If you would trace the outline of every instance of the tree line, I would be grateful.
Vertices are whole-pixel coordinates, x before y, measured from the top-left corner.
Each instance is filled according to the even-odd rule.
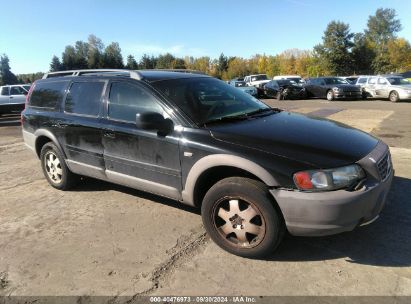
[[[197,57],[187,56],[180,58],[168,53],[156,56],[145,54],[138,60],[130,53],[124,61],[119,43],[113,42],[105,46],[101,39],[92,34],[88,37],[87,41],[78,41],[73,45],[66,46],[60,58],[54,55],[50,64],[50,72],[77,69],[97,69],[101,68],[124,69],[189,69],[198,70],[221,79],[228,79],[249,74],[264,73],[271,77],[276,75],[295,74],[305,77],[312,77],[328,75],[354,75],[411,71],[411,46],[409,41],[396,35],[403,28],[394,9],[378,8],[374,15],[369,16],[366,29],[359,33],[352,33],[349,24],[339,21],[331,21],[324,32],[321,43],[315,46],[312,50],[290,49],[276,55],[257,54],[248,59],[236,56],[228,57],[222,53],[219,57],[214,59],[207,56]],[[0,65],[0,83],[31,82],[41,77],[42,73],[15,75],[11,73],[8,56],[2,55]]]

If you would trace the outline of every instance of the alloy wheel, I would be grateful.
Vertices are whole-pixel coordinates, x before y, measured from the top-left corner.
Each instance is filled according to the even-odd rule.
[[[60,161],[56,154],[52,151],[48,151],[45,155],[44,157],[45,167],[47,174],[51,181],[57,184],[61,183],[62,179],[63,172]]]
[[[214,226],[222,238],[232,246],[239,248],[251,248],[257,246],[264,238],[266,231],[266,227],[264,217],[257,207],[253,203],[237,198],[224,198],[216,203],[212,214]]]

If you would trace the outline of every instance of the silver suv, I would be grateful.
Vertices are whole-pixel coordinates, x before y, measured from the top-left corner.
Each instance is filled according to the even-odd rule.
[[[357,81],[356,85],[362,86],[363,97],[384,98],[388,98],[391,102],[395,102],[406,99],[411,99],[411,83],[406,79],[400,76],[384,75],[377,76],[360,76]]]
[[[31,85],[28,84],[20,85],[6,85],[0,87],[0,115],[17,111],[21,112],[24,108],[26,99],[26,95],[27,95]]]

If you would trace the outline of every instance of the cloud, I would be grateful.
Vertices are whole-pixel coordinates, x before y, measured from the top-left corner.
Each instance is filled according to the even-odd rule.
[[[122,48],[124,53],[129,54],[136,56],[140,56],[144,54],[155,55],[170,53],[176,56],[183,56],[187,55],[194,56],[199,56],[206,55],[207,52],[200,48],[187,47],[181,44],[177,44],[168,46],[157,45],[153,44],[132,44],[134,45],[129,45]]]

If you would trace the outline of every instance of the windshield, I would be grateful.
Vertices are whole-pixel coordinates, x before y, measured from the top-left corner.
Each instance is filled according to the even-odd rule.
[[[324,80],[327,85],[338,84],[349,84],[346,80],[339,78],[325,78]]]
[[[407,79],[398,77],[390,77],[392,78],[387,78],[387,79],[391,85],[409,85],[410,83]]]
[[[283,80],[279,80],[277,81],[280,86],[296,84],[295,82],[289,79],[285,79]]]
[[[235,83],[235,87],[242,87],[246,86],[245,82],[243,81],[236,81]]]
[[[246,93],[215,78],[199,78],[195,78],[177,79],[160,81],[152,83],[154,87],[163,93],[197,124],[201,125],[210,121],[217,120],[226,117],[232,117],[242,115],[264,109],[270,109],[269,107],[257,99]]]
[[[262,75],[257,75],[251,76],[251,81],[256,81],[265,80],[269,79],[266,77],[268,76],[264,74]]]
[[[298,77],[293,78],[289,77],[291,78],[286,78],[289,80],[296,83],[297,84],[303,83],[303,82],[301,78],[296,78]]]

